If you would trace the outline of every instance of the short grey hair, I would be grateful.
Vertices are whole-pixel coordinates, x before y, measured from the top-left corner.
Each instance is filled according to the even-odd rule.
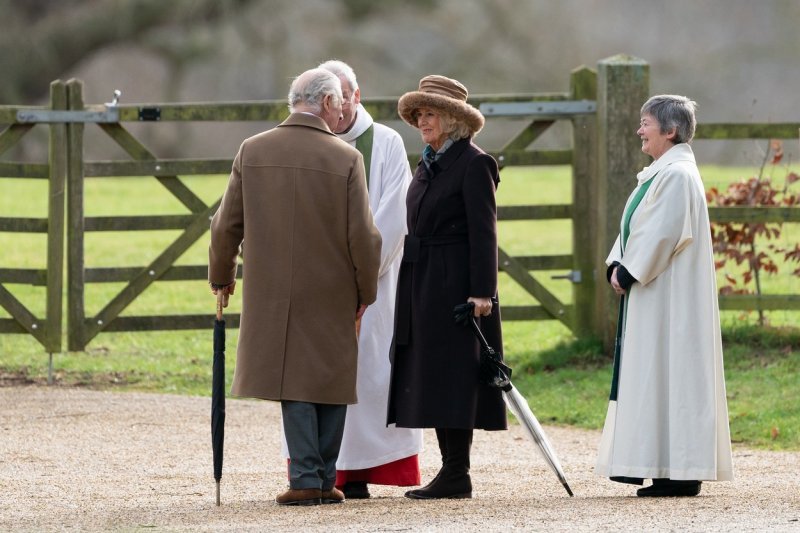
[[[324,62],[317,67],[329,71],[341,78],[346,79],[353,93],[358,89],[358,85],[355,73],[353,69],[349,65],[342,61],[333,59]]]
[[[663,135],[675,127],[676,134],[674,140],[674,144],[685,143],[690,143],[693,138],[696,127],[696,119],[695,115],[697,103],[684,96],[676,95],[656,95],[647,100],[641,109],[640,115],[650,114],[660,123],[660,130]]]
[[[300,104],[304,104],[318,113],[322,111],[322,102],[327,95],[332,95],[336,101],[341,103],[343,99],[340,80],[336,75],[327,70],[318,68],[305,72],[294,79],[291,85],[288,97],[289,108],[291,112],[295,112],[295,107]]]
[[[464,121],[460,121],[452,115],[444,111],[437,109],[440,119],[440,123],[443,132],[447,134],[454,142],[471,136],[472,132],[469,127]]]

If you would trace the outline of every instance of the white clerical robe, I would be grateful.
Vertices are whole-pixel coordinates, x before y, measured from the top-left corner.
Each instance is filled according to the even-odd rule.
[[[386,417],[391,366],[389,358],[389,351],[393,333],[396,289],[406,229],[406,195],[411,176],[406,152],[401,136],[390,128],[375,122],[363,106],[359,104],[355,122],[350,131],[337,135],[355,147],[357,138],[373,125],[373,138],[369,177],[369,198],[374,221],[382,237],[381,261],[376,302],[368,307],[361,320],[359,343],[357,385],[358,404],[348,405],[343,439],[337,464],[337,470],[359,470],[382,465],[417,454],[422,450],[423,434],[421,429],[386,427]],[[288,451],[284,442],[284,456],[288,458]]]
[[[617,260],[636,280],[626,295],[626,310],[623,331],[617,401],[610,401],[599,449],[596,472],[604,477],[667,478],[678,480],[732,480],[733,474],[716,282],[708,213],[704,189],[690,145],[681,143],[673,147],[638,174],[639,184],[628,200],[626,211],[639,188],[650,179],[654,180],[630,218],[630,232],[623,252],[619,236],[607,259],[608,266]]]

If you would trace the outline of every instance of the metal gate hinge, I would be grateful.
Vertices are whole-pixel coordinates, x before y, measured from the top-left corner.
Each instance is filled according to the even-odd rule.
[[[119,122],[119,111],[118,104],[122,93],[119,89],[113,91],[113,98],[112,102],[108,102],[101,106],[90,106],[83,110],[22,109],[17,111],[16,119],[18,123],[114,123]]]
[[[17,110],[16,122],[20,123],[112,123],[119,122],[119,108],[106,107],[101,110],[76,110],[72,111],[64,110]]]

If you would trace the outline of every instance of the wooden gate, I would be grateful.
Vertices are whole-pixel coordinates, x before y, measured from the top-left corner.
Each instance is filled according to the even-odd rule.
[[[48,161],[44,163],[16,163],[0,162],[0,176],[5,178],[31,180],[47,180],[47,218],[15,217],[0,217],[0,232],[47,235],[46,249],[42,255],[46,260],[43,268],[0,268],[0,304],[12,317],[0,320],[0,333],[26,333],[32,335],[51,355],[62,350],[62,310],[64,227],[64,192],[67,163],[67,134],[69,127],[66,123],[51,123],[49,127],[48,146]],[[4,105],[0,111],[0,122],[11,125],[0,134],[0,155],[7,152],[35,127],[35,123],[22,123],[18,121],[19,108]],[[6,286],[14,284],[32,285],[45,288],[44,305],[25,304]],[[67,109],[67,91],[64,83],[57,81],[50,86],[50,107],[35,110],[54,112]],[[29,198],[19,198],[20,204],[27,202]]]
[[[113,102],[102,111],[95,123],[131,157],[131,161],[82,161],[84,129],[89,123],[76,125],[69,134],[70,160],[68,179],[67,224],[69,246],[68,259],[68,346],[70,350],[82,350],[99,333],[105,331],[132,331],[198,329],[209,327],[209,315],[119,316],[131,303],[156,281],[206,279],[206,266],[174,266],[174,262],[209,229],[209,221],[219,206],[219,200],[209,205],[204,202],[181,181],[179,175],[228,173],[231,166],[231,160],[160,160],[122,125],[125,121],[175,120],[164,106],[122,107]],[[84,214],[83,184],[86,178],[124,176],[156,180],[183,205],[188,213],[181,215],[88,217]],[[179,230],[180,234],[153,260],[142,267],[86,268],[84,262],[84,239],[87,233],[107,231],[153,231],[158,230]],[[126,282],[125,286],[95,314],[87,315],[84,300],[87,283]],[[85,111],[82,96],[82,83],[73,79],[69,84],[69,108],[74,111]],[[232,326],[238,326],[238,317],[228,317]]]
[[[592,223],[583,214],[591,211],[596,142],[595,96],[597,84],[595,72],[585,67],[572,72],[570,93],[538,96],[532,100],[517,102],[487,101],[478,104],[485,117],[523,117],[528,124],[498,151],[492,153],[502,166],[519,165],[572,165],[572,204],[554,205],[504,206],[498,207],[498,220],[534,220],[567,219],[572,221],[572,254],[536,256],[512,256],[503,249],[499,250],[499,267],[538,302],[539,306],[503,306],[503,320],[531,320],[554,319],[559,321],[579,336],[589,335],[592,331],[594,288],[594,245]],[[529,146],[559,120],[570,121],[572,126],[572,144],[568,149],[543,151],[527,150]],[[536,271],[565,269],[570,272],[559,277],[572,283],[573,304],[565,303],[545,287]]]
[[[95,124],[128,153],[133,161],[83,161],[78,155],[82,153],[83,127],[94,127],[91,123],[77,124],[70,131],[70,161],[68,177],[67,225],[68,231],[68,337],[70,350],[82,350],[99,332],[192,329],[208,328],[208,315],[119,316],[150,285],[161,280],[189,280],[206,279],[206,266],[173,266],[174,261],[207,231],[210,219],[220,202],[207,205],[182,183],[180,176],[196,174],[228,174],[232,160],[160,160],[124,127],[124,122],[199,120],[282,120],[288,112],[284,101],[246,104],[166,104],[147,106],[107,106]],[[522,165],[561,165],[573,163],[574,153],[582,154],[573,175],[576,182],[573,205],[500,207],[497,215],[500,220],[572,219],[575,229],[574,255],[513,257],[501,249],[499,258],[500,268],[539,302],[539,306],[504,307],[504,320],[556,319],[577,332],[589,333],[591,325],[585,321],[576,327],[576,307],[559,301],[536,277],[535,270],[561,268],[571,270],[566,277],[574,282],[577,303],[592,299],[591,280],[592,245],[589,220],[575,215],[587,207],[594,134],[594,109],[595,75],[589,68],[573,73],[573,93],[473,99],[472,104],[480,106],[487,117],[525,116],[530,123],[494,155],[503,166]],[[185,215],[86,217],[83,206],[83,184],[88,178],[122,176],[157,180],[182,203],[189,213]],[[95,231],[143,231],[177,229],[183,232],[155,260],[140,268],[84,268],[84,236]],[[580,150],[529,151],[525,149],[558,120],[576,121],[574,141]],[[86,315],[84,304],[87,283],[124,281],[127,285],[96,314]],[[381,99],[363,102],[377,120],[396,119],[396,100]],[[70,81],[69,85],[69,110],[84,111],[80,82]],[[227,316],[232,326],[237,326],[239,315],[231,314]],[[412,154],[408,157],[415,164],[419,154]],[[592,309],[590,303],[577,308]]]
[[[0,219],[0,231],[48,231],[48,270],[0,270],[0,281],[24,283],[48,283],[47,320],[37,319],[0,284],[0,302],[14,318],[0,321],[0,332],[29,332],[51,351],[60,351],[63,256],[67,248],[67,349],[82,350],[101,332],[195,329],[209,328],[209,315],[161,315],[133,316],[121,314],[149,287],[159,281],[206,280],[206,265],[176,266],[175,260],[205,234],[220,200],[207,204],[186,186],[181,176],[230,173],[231,159],[160,159],[125,127],[126,123],[180,121],[280,121],[289,114],[283,101],[250,103],[121,105],[116,101],[97,106],[84,106],[82,82],[73,79],[66,83],[55,82],[52,108],[17,110],[13,125],[2,134],[0,148],[8,147],[38,123],[51,125],[51,159],[48,165],[27,165],[24,172],[15,172],[14,164],[2,163],[1,175],[50,179],[50,221],[27,219]],[[591,209],[596,131],[595,108],[596,74],[586,67],[573,72],[570,92],[471,98],[489,120],[498,117],[525,117],[526,126],[494,154],[502,166],[573,165],[573,204],[499,207],[498,220],[572,219],[573,225],[573,254],[514,257],[501,248],[498,261],[503,270],[540,304],[535,306],[504,306],[504,320],[556,319],[579,335],[592,333],[594,234],[591,221],[580,214]],[[180,202],[185,214],[148,216],[85,216],[84,185],[88,180],[101,177],[155,180]],[[95,232],[139,232],[178,229],[179,235],[148,264],[132,267],[87,267],[85,263],[85,238]],[[90,161],[83,158],[85,128],[99,128],[129,155],[129,160]],[[560,150],[528,150],[529,146],[559,119],[573,122],[572,147]],[[569,270],[563,277],[573,282],[574,304],[562,302],[544,286],[535,271],[554,269]],[[123,282],[124,286],[95,312],[86,312],[85,297],[89,284]],[[376,120],[396,120],[396,99],[367,99],[363,103]],[[230,326],[237,327],[239,317],[233,313],[227,316]],[[63,197],[65,182],[67,191],[65,216]],[[414,165],[420,155],[409,154]]]

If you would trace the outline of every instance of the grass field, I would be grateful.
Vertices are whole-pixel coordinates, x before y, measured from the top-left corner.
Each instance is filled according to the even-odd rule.
[[[800,334],[790,327],[798,323],[799,313],[778,311],[768,313],[769,328],[756,328],[756,313],[723,312],[729,405],[733,440],[750,445],[778,449],[800,449],[800,388],[795,380],[800,364]],[[594,341],[575,341],[568,329],[554,321],[504,322],[505,355],[515,369],[515,383],[526,395],[541,421],[597,428],[603,424],[611,364]],[[125,390],[143,390],[207,396],[210,388],[211,330],[193,331],[101,334],[90,343],[86,352],[54,354],[55,377],[58,383]],[[181,205],[153,179],[116,179],[88,179],[85,186],[87,216],[185,213]],[[141,266],[155,258],[179,233],[173,230],[137,233],[94,233],[86,236],[86,267]],[[569,167],[505,168],[497,200],[504,205],[571,203]],[[156,282],[122,314],[127,315],[209,313],[209,326],[215,302],[204,282]],[[499,227],[500,245],[512,255],[559,254],[571,252],[571,221],[505,221]],[[20,380],[45,381],[48,373],[48,356],[34,340],[24,335],[0,335],[0,377],[7,381]],[[42,180],[0,179],[0,217],[46,217],[46,183]],[[0,233],[0,268],[45,268],[46,239],[43,235]],[[125,285],[120,283],[91,284],[86,291],[86,312],[95,314]],[[207,204],[215,200],[225,187],[226,176],[183,178]],[[752,175],[752,169],[705,167],[701,169],[707,186],[725,187],[730,181]],[[44,288],[9,284],[8,289],[39,317],[44,314]],[[537,303],[506,276],[501,274],[500,293],[503,304],[529,305]],[[763,287],[766,293],[800,294],[800,280],[787,275],[766,277]],[[560,272],[536,272],[537,278],[563,301],[571,302],[571,284],[550,277]],[[178,264],[197,265],[206,263],[208,239],[207,234],[178,260]],[[796,225],[786,225],[781,239],[786,244],[798,241],[800,233]],[[229,331],[228,349],[232,355],[237,331]],[[232,299],[231,312],[239,312],[240,298]],[[0,308],[0,318],[10,316]],[[233,371],[233,356],[227,370]]]

